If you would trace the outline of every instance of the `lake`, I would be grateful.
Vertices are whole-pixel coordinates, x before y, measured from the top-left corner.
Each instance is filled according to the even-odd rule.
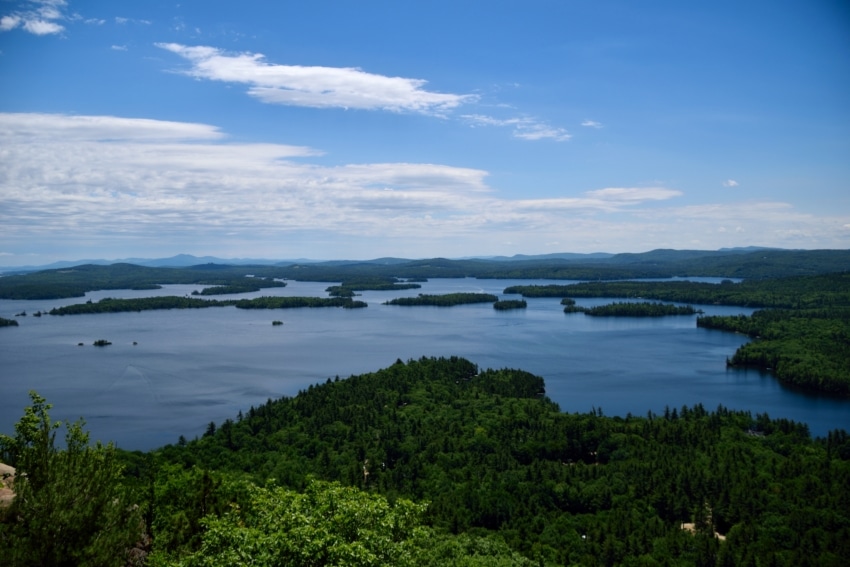
[[[24,309],[29,315],[17,318],[20,327],[0,328],[0,432],[10,434],[29,401],[27,391],[35,389],[54,405],[51,417],[64,420],[84,417],[93,440],[114,441],[122,448],[145,450],[202,434],[210,420],[217,424],[269,399],[294,395],[316,382],[382,369],[396,361],[427,356],[463,356],[483,368],[519,368],[544,377],[548,396],[566,412],[586,412],[600,407],[606,415],[638,415],[701,403],[710,411],[721,405],[808,423],[813,435],[825,436],[830,429],[850,429],[850,400],[804,393],[782,386],[769,375],[753,370],[727,369],[724,360],[748,339],[736,334],[696,328],[694,316],[654,318],[606,318],[564,313],[558,299],[529,299],[525,310],[495,311],[489,303],[448,307],[406,307],[381,305],[385,300],[422,293],[481,292],[512,298],[501,293],[507,286],[569,282],[545,280],[433,279],[416,290],[385,292],[367,291],[357,298],[369,303],[365,309],[309,308],[278,310],[241,310],[233,307],[129,313],[32,317],[33,312],[105,297],[136,297],[190,294],[198,285],[170,285],[155,291],[93,291],[83,299],[20,301],[0,300],[0,316],[10,318]],[[273,295],[326,297],[327,283],[289,281],[287,287],[216,298]],[[701,305],[707,314],[749,314],[752,309]],[[577,300],[579,305],[588,306],[615,301],[610,299]],[[98,338],[113,342],[102,349],[91,345]]]

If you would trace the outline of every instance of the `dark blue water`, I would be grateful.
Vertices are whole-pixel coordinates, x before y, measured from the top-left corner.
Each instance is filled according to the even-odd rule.
[[[10,318],[23,309],[31,315],[19,318],[20,327],[0,329],[0,431],[10,435],[28,400],[27,391],[34,388],[52,403],[54,419],[85,418],[93,440],[112,440],[125,449],[148,449],[201,434],[210,420],[218,423],[270,398],[296,394],[310,384],[384,368],[398,359],[456,355],[466,357],[483,368],[519,368],[545,377],[548,395],[565,411],[582,412],[601,407],[606,415],[639,415],[699,403],[712,410],[718,405],[807,422],[816,436],[835,428],[850,429],[850,401],[800,393],[759,372],[727,369],[724,361],[747,339],[735,334],[696,328],[693,316],[652,319],[595,318],[577,314],[565,315],[557,299],[530,299],[526,310],[496,312],[489,303],[446,308],[384,306],[381,302],[403,295],[473,291],[500,294],[506,286],[548,281],[455,279],[429,281],[422,289],[403,292],[363,292],[369,308],[352,310],[332,308],[266,311],[220,308],[35,318],[31,313],[85,300],[81,299],[37,301],[0,301],[0,316]],[[158,291],[91,292],[86,299],[188,294],[198,286],[170,286]],[[250,297],[265,294],[323,296],[328,283],[288,282],[290,286],[238,297]],[[705,306],[708,314],[750,313],[742,308]],[[107,339],[114,344],[101,349],[90,345],[95,339]],[[579,301],[582,306],[611,302],[602,299]],[[284,321],[283,326],[271,326],[274,319]]]

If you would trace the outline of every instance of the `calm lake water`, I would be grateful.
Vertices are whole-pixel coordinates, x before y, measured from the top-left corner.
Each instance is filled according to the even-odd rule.
[[[489,303],[446,308],[385,306],[384,300],[421,293],[480,292],[501,294],[508,285],[562,283],[545,280],[434,279],[420,289],[401,292],[364,292],[360,298],[370,304],[366,309],[309,308],[280,310],[240,310],[232,307],[37,318],[32,313],[91,299],[189,294],[200,286],[171,285],[155,291],[104,291],[69,300],[0,301],[0,316],[10,318],[24,309],[30,316],[17,318],[21,326],[0,329],[0,432],[10,434],[29,401],[27,391],[35,389],[53,404],[53,419],[85,418],[93,440],[114,441],[122,448],[144,450],[200,435],[211,420],[219,423],[271,398],[296,394],[313,383],[381,369],[396,361],[427,356],[462,356],[484,368],[519,368],[544,377],[548,396],[569,412],[586,412],[600,407],[606,415],[639,415],[701,402],[708,410],[723,406],[807,422],[813,434],[823,436],[832,428],[850,429],[850,400],[802,393],[780,385],[774,378],[756,371],[726,369],[725,360],[747,339],[735,334],[696,328],[694,316],[656,318],[597,318],[563,312],[558,299],[528,299],[528,309],[496,312]],[[324,296],[328,283],[290,282],[287,287],[240,295]],[[751,310],[734,307],[700,306],[709,314],[749,314]],[[611,299],[579,300],[579,305],[607,304]],[[91,346],[97,338],[114,343],[104,349]],[[283,326],[272,326],[272,320],[283,320]]]

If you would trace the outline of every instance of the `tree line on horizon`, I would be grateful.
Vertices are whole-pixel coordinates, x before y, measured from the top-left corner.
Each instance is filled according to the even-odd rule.
[[[250,275],[270,281],[286,279],[305,281],[338,282],[379,279],[412,281],[433,278],[550,279],[591,281],[683,277],[716,277],[759,280],[847,271],[850,264],[850,250],[815,250],[699,251],[658,250],[640,254],[619,254],[607,259],[579,260],[544,258],[514,261],[433,259],[402,261],[397,263],[349,262],[246,266],[242,265],[208,264],[180,268],[146,267],[123,263],[108,265],[86,265],[3,276],[0,280],[0,299],[53,299],[83,296],[87,291],[117,289],[150,289],[163,284],[196,284],[209,286],[246,285],[245,276]]]

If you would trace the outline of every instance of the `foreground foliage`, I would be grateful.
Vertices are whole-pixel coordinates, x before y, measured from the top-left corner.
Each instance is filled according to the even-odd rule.
[[[301,493],[274,486],[263,488],[246,483],[247,502],[244,506],[234,505],[224,515],[207,517],[203,522],[204,530],[198,551],[178,559],[167,554],[154,555],[152,562],[159,565],[208,566],[261,566],[297,565],[305,567],[331,565],[393,566],[464,565],[472,566],[511,565],[531,565],[530,561],[511,551],[500,539],[475,537],[458,538],[442,536],[422,523],[427,505],[400,499],[391,504],[383,496],[335,483],[311,481]]]
[[[129,552],[144,535],[144,526],[140,515],[120,481],[121,469],[112,445],[90,445],[83,421],[66,424],[65,449],[57,449],[55,441],[56,430],[62,426],[61,422],[51,422],[49,415],[50,405],[33,391],[32,404],[15,427],[15,437],[0,435],[0,460],[16,467],[14,486],[16,495],[10,508],[3,513],[0,525],[0,547],[3,564],[13,566],[124,565],[129,557]]]
[[[401,361],[382,371],[314,385],[297,396],[267,403],[223,424],[201,439],[163,448],[154,454],[173,471],[211,471],[209,476],[243,477],[261,485],[271,479],[300,494],[310,490],[314,479],[336,482],[385,497],[389,505],[406,500],[428,505],[422,523],[440,537],[451,538],[461,534],[505,543],[528,559],[553,564],[839,565],[850,552],[850,440],[845,432],[832,432],[827,439],[811,440],[806,425],[722,408],[709,412],[701,406],[668,410],[661,416],[606,418],[599,409],[587,414],[565,414],[542,395],[543,379],[518,370],[482,371],[462,358]],[[199,527],[166,545],[155,529],[154,544],[171,557],[202,550],[209,533]],[[275,530],[233,512],[219,523],[197,520],[201,526],[227,532],[246,527],[295,539],[293,530]],[[207,508],[218,517],[231,501],[246,511],[244,496],[228,494],[225,483],[207,482]],[[163,500],[153,506],[160,525],[181,525],[178,511],[161,508]],[[230,533],[228,542],[244,541],[249,534]],[[694,533],[682,529],[682,522],[694,524]],[[276,488],[259,496],[275,499]],[[180,510],[198,510],[200,506],[186,504]],[[200,494],[196,488],[182,494]]]

